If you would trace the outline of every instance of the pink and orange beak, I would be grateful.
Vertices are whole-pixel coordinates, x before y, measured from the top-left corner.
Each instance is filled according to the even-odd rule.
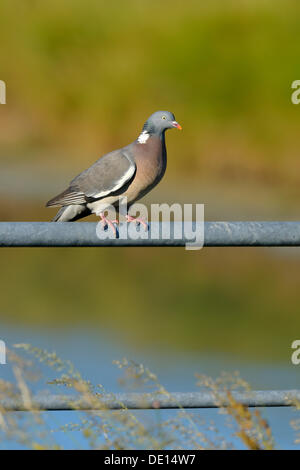
[[[182,127],[181,126],[178,122],[174,121],[172,123],[173,127],[178,128],[176,129],[182,130]]]

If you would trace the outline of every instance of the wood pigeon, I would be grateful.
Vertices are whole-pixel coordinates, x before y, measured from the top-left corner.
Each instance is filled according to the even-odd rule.
[[[127,146],[109,153],[97,160],[94,164],[74,178],[66,190],[47,202],[46,206],[62,206],[52,221],[57,222],[64,222],[75,221],[94,213],[101,218],[103,225],[108,225],[115,231],[114,223],[104,215],[106,205],[118,207],[120,196],[127,197],[128,208],[136,201],[142,197],[158,184],[165,172],[167,158],[165,140],[165,130],[173,128],[182,129],[171,112],[165,111],[158,111],[151,115],[144,125],[141,133],[135,141]],[[127,215],[127,222],[133,221],[142,223],[146,228],[147,224],[142,220]]]

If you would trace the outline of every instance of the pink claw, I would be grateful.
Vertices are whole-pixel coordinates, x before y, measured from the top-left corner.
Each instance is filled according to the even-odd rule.
[[[141,218],[135,218],[127,214],[126,217],[127,223],[134,222],[136,224],[142,224],[146,232],[149,228],[147,223]]]
[[[116,228],[114,224],[118,224],[118,220],[117,219],[113,220],[108,219],[104,214],[105,213],[100,213],[101,222],[104,229],[108,226],[111,227],[112,230],[116,238],[117,236],[117,232]]]

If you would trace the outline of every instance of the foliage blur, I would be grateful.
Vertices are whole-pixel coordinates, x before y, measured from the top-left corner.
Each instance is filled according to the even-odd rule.
[[[163,182],[146,198],[146,202],[205,202],[207,219],[299,219],[300,181],[300,160],[298,156],[298,132],[300,109],[291,103],[291,83],[300,77],[300,47],[299,36],[300,4],[295,0],[234,0],[202,2],[198,0],[130,1],[74,0],[2,0],[0,7],[0,78],[7,84],[7,104],[0,107],[0,166],[1,220],[48,220],[55,214],[43,204],[65,187],[69,180],[104,153],[127,144],[136,137],[145,119],[156,109],[169,109],[183,126],[183,133],[168,132],[168,170]],[[163,347],[185,350],[223,352],[250,358],[285,360],[291,343],[300,324],[298,289],[300,279],[299,250],[211,249],[190,253],[178,249],[1,249],[1,322],[67,329],[70,324],[114,331],[143,348]]]
[[[9,361],[13,369],[13,377],[11,381],[0,380],[0,399],[14,408],[17,404],[23,412],[13,413],[5,407],[0,406],[0,448],[7,448],[7,443],[16,448],[40,450],[52,449],[57,450],[68,448],[85,449],[119,450],[162,449],[193,449],[197,450],[222,449],[231,449],[272,450],[275,446],[271,428],[258,409],[252,410],[238,402],[232,392],[241,392],[251,396],[251,388],[238,374],[223,374],[216,379],[199,375],[197,385],[201,391],[210,393],[219,413],[224,415],[221,428],[211,419],[208,423],[198,411],[184,409],[160,382],[155,374],[142,364],[125,359],[114,362],[122,372],[122,385],[128,390],[139,391],[139,398],[137,402],[141,410],[129,410],[122,401],[121,397],[106,392],[102,384],[96,384],[83,378],[70,361],[64,361],[54,353],[24,344],[17,344],[9,353]],[[44,396],[44,403],[53,402],[53,397],[63,397],[70,409],[66,418],[67,423],[59,427],[49,423],[49,415],[41,410],[34,398]],[[179,408],[167,417],[167,411],[160,409],[159,402],[165,398]],[[34,385],[43,383],[50,372],[56,374],[56,378],[47,382],[48,388],[41,393],[34,393]],[[150,396],[154,399],[155,407],[146,414],[142,407]],[[105,400],[107,396],[119,404],[120,410],[109,409]],[[16,354],[16,348],[26,353],[25,357]],[[91,410],[82,412],[82,403]],[[58,387],[63,388],[64,392],[56,393]],[[299,409],[297,401],[293,400],[295,407]],[[292,424],[293,428],[298,422],[297,418]],[[70,411],[73,420],[69,422]],[[64,439],[59,435],[64,432]]]

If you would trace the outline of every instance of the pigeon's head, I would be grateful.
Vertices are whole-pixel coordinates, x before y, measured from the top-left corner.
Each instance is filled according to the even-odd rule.
[[[159,134],[163,133],[168,129],[176,128],[180,130],[183,128],[176,122],[175,117],[171,112],[167,111],[157,111],[148,118],[144,125],[143,130],[151,134]]]

